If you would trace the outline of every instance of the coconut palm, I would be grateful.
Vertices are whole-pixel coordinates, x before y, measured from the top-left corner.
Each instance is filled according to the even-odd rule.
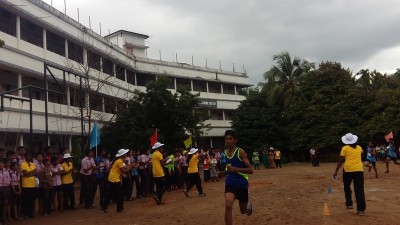
[[[263,89],[268,92],[269,100],[271,104],[276,106],[285,107],[289,104],[293,97],[299,92],[300,88],[300,80],[302,76],[310,71],[315,68],[315,63],[311,63],[306,60],[296,57],[292,59],[288,52],[284,52],[273,56],[273,61],[275,61],[275,65],[272,66],[271,69],[264,73],[264,78],[266,82]]]

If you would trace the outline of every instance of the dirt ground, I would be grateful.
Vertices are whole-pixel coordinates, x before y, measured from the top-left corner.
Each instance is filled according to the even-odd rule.
[[[319,167],[313,167],[309,164],[298,164],[286,165],[281,169],[266,170],[262,168],[250,176],[250,198],[253,203],[254,211],[252,216],[241,215],[237,203],[235,203],[233,214],[235,224],[254,224],[263,225],[270,224],[274,225],[285,224],[310,224],[314,225],[329,224],[400,224],[398,216],[400,209],[400,194],[396,192],[400,185],[400,168],[391,163],[391,173],[384,174],[384,164],[378,163],[379,179],[375,179],[374,173],[365,172],[365,186],[367,209],[363,217],[356,215],[356,209],[346,210],[344,204],[344,195],[341,177],[336,183],[332,178],[332,174],[336,165],[335,163],[323,164]],[[219,182],[203,183],[207,197],[199,197],[195,188],[190,191],[190,198],[185,197],[182,190],[167,192],[165,196],[166,204],[158,206],[152,198],[147,198],[124,202],[124,207],[128,212],[116,213],[115,205],[111,205],[107,214],[97,209],[82,209],[60,213],[56,212],[49,216],[39,216],[34,219],[13,223],[22,225],[27,224],[32,225],[47,224],[60,225],[64,224],[73,225],[111,224],[138,225],[217,225],[224,224],[224,181],[220,180]],[[332,190],[332,194],[328,194],[329,186]]]

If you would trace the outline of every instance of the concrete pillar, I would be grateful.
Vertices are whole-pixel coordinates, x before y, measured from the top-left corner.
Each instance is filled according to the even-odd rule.
[[[127,71],[124,67],[124,81],[127,82]]]
[[[65,39],[65,56],[68,60],[69,55],[68,48],[68,41],[69,40]]]
[[[177,82],[175,77],[173,78],[174,80],[174,89],[176,92],[177,88]]]
[[[21,133],[19,135],[19,141],[18,139],[19,146],[24,146],[24,135],[25,134]]]
[[[50,146],[51,140],[51,134],[49,134],[47,138],[47,142],[46,146]]]
[[[71,134],[68,138],[68,148],[71,153],[72,150],[72,136]]]
[[[83,64],[85,67],[88,66],[88,56],[87,58],[88,54],[87,51],[84,47],[83,52]]]
[[[209,92],[209,82],[206,82],[206,88],[208,94]]]
[[[23,87],[22,86],[22,74],[18,73],[17,76],[18,89],[19,88]],[[19,90],[18,92],[18,96],[21,97],[22,97],[22,90]]]
[[[221,82],[221,94],[225,93],[224,92],[223,89],[224,91],[223,87],[223,84]]]
[[[193,80],[190,80],[191,84],[191,91],[193,91]]]
[[[66,100],[67,106],[70,106],[70,87],[69,83],[67,83],[66,92]]]
[[[21,37],[20,33],[21,35],[20,28],[20,16],[17,15],[16,20],[16,38],[19,40]]]
[[[47,34],[46,29],[43,29],[43,49],[46,50],[47,50]]]
[[[237,94],[237,87],[238,86],[234,85],[234,92],[236,96]]]
[[[225,110],[221,111],[223,112],[223,120],[225,120]]]
[[[213,148],[213,141],[211,136],[210,139],[210,147]]]
[[[133,85],[137,86],[137,76],[135,71],[134,78],[135,84]]]

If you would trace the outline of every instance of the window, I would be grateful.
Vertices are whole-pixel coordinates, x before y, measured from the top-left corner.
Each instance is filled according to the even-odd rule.
[[[234,85],[230,84],[223,84],[223,94],[229,94],[234,95],[235,93],[235,89]]]
[[[100,58],[101,60],[100,55],[97,54],[90,51],[88,51],[87,54],[87,59],[88,65],[89,67],[97,70],[100,71]]]
[[[91,93],[89,96],[90,99],[89,100],[90,109],[97,111],[103,112],[101,111],[103,111],[103,107],[102,98],[101,96],[94,93]]]
[[[84,108],[85,102],[85,93],[83,89],[82,91],[82,96],[80,92],[80,87],[78,86],[73,86],[75,87],[70,86],[70,104],[71,106],[80,107],[80,101],[82,101],[82,105]]]
[[[221,84],[219,83],[213,82],[209,82],[208,85],[210,94],[211,93],[216,93],[221,94]]]
[[[210,110],[210,119],[213,120],[223,120],[223,111],[221,110]]]
[[[173,77],[168,77],[168,82],[169,80],[168,85],[168,87],[166,88],[170,89],[175,90],[175,82]]]
[[[125,81],[125,68],[118,65],[116,65],[116,78],[121,80],[124,81]]]
[[[22,18],[21,17],[21,22],[20,26],[21,32],[21,39],[30,43],[36,45],[40,47],[43,47],[43,29],[39,26],[30,22],[29,21]]]
[[[126,82],[130,83],[128,84],[136,85],[135,80],[135,73],[133,71],[127,70],[126,71],[127,78]]]
[[[114,114],[116,109],[116,103],[115,99],[111,98],[104,98],[105,111],[106,113],[110,113]]]
[[[149,74],[144,74],[138,73],[136,74],[137,78],[137,86],[145,86],[151,81],[155,80],[155,75]]]
[[[188,79],[176,78],[177,89],[180,88],[189,88],[191,91],[191,80]]]
[[[53,52],[62,56],[65,56],[65,39],[62,37],[49,31],[46,32],[47,38],[46,36],[47,46],[47,50]]]
[[[103,59],[103,63],[102,65],[103,69],[103,73],[105,73],[109,75],[113,75],[113,64],[111,60],[104,58]]]
[[[16,36],[16,15],[12,13],[0,8],[0,31],[1,31],[10,35],[15,36]]]
[[[83,48],[80,46],[74,43],[75,42],[68,41],[68,58],[72,60],[81,64],[83,64]]]
[[[193,80],[193,91],[203,92],[207,92],[207,83],[204,81],[197,80]]]
[[[232,110],[224,110],[225,118],[225,120],[232,120],[234,111]]]

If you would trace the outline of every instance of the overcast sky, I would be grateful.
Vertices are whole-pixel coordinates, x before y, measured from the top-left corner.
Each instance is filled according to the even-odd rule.
[[[236,71],[243,71],[243,64],[247,71],[250,83],[255,84],[263,80],[262,74],[273,65],[272,56],[287,50],[291,55],[306,59],[311,62],[334,61],[340,62],[344,67],[349,68],[355,73],[362,69],[376,70],[392,74],[400,65],[400,1],[396,0],[281,0],[277,1],[267,0],[116,0],[66,0],[66,11],[68,16],[78,21],[78,7],[82,25],[89,27],[88,17],[91,16],[91,28],[99,34],[101,24],[103,36],[111,32],[122,29],[149,35],[147,41],[149,58],[159,59],[159,49],[163,60],[173,61],[177,53],[179,62],[191,63],[192,54],[196,65],[204,67],[207,59],[209,67],[219,68],[219,60],[224,70],[232,70],[234,63]],[[44,0],[59,10],[64,12],[64,0]]]

